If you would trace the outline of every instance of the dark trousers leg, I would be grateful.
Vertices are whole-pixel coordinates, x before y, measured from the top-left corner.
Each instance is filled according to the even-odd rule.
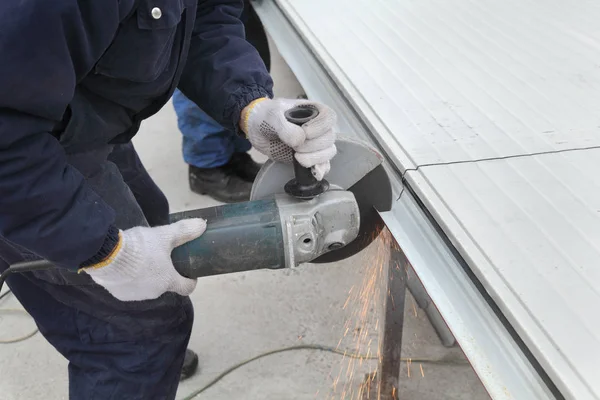
[[[130,189],[150,226],[156,226],[168,224],[169,220],[169,206],[167,198],[147,172],[140,159],[132,143],[130,142],[125,144],[119,144],[114,146],[113,150],[108,157],[108,160],[114,163],[120,171],[124,181]]]
[[[193,322],[193,309],[190,303],[185,301],[181,306],[187,317],[181,323],[154,330],[153,337],[133,335],[120,325],[112,324],[59,302],[29,277],[22,275],[13,275],[8,281],[11,289],[22,304],[35,320],[42,334],[69,362],[68,370],[69,378],[69,399],[74,400],[174,400],[179,381],[179,377]],[[0,260],[0,270],[4,262]],[[3,378],[10,379],[10,375]],[[89,299],[92,304],[95,300]]]
[[[136,302],[120,302],[91,280],[87,274],[78,274],[63,270],[54,270],[10,276],[7,283],[21,303],[32,316],[46,339],[69,360],[70,396],[71,400],[106,399],[174,399],[185,352],[191,332],[193,320],[193,309],[189,298],[167,293],[155,300]],[[69,156],[69,162],[83,174],[89,184],[116,212],[116,225],[122,229],[147,224],[144,213],[116,165],[106,159],[112,148],[108,148]],[[0,272],[13,263],[34,258],[32,254],[0,238]],[[159,214],[168,214],[168,207],[155,200],[150,203],[148,215],[160,222]],[[126,162],[120,166],[125,170],[136,171],[135,165]]]

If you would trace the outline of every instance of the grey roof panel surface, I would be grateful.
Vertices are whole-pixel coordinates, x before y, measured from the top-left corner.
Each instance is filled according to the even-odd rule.
[[[374,117],[380,120],[407,155],[404,167],[511,156],[577,148],[600,146],[600,32],[597,28],[600,5],[591,1],[578,2],[574,7],[568,0],[549,2],[538,0],[453,0],[278,0],[279,4],[293,19],[318,56],[354,97],[361,97],[359,106],[366,114],[375,109]]]
[[[479,162],[424,167],[417,172],[411,171],[407,177],[456,246],[538,360],[565,396],[576,399],[600,399],[600,313],[595,311],[600,299],[600,174],[600,150],[593,149]]]
[[[600,51],[600,3],[592,1],[490,0],[277,0],[278,5],[328,74],[406,180],[564,396],[576,400],[600,399],[600,315],[594,311],[600,300]],[[456,318],[447,312],[444,318]]]

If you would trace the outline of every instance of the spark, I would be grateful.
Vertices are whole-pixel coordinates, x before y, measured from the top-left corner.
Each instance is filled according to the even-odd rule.
[[[346,309],[347,306],[351,299],[350,295],[346,300],[342,308],[342,309]]]
[[[418,314],[414,299],[412,301],[413,312],[415,317],[418,317]]]
[[[421,374],[423,378],[425,377],[424,372],[422,365],[423,364],[419,364]]]
[[[344,346],[347,350],[341,360],[337,376],[333,382],[333,394],[332,399],[340,399],[349,400],[371,398],[377,393],[377,398],[381,399],[381,390],[377,376],[377,362],[371,362],[377,360],[381,363],[382,357],[381,344],[378,339],[380,328],[379,313],[382,302],[387,298],[394,302],[392,294],[386,289],[385,280],[388,276],[387,272],[390,265],[390,248],[396,244],[389,231],[385,229],[380,232],[374,232],[371,240],[373,244],[361,256],[366,257],[360,264],[365,266],[360,284],[351,286],[348,291],[348,296],[342,307],[349,315],[343,326],[342,335],[336,348],[340,348],[342,344],[351,341],[350,345]],[[355,377],[362,373],[366,369],[370,370],[359,386],[353,385]],[[345,372],[345,382],[341,382],[341,373]],[[398,264],[392,268],[401,268]],[[362,356],[356,358],[357,353]]]

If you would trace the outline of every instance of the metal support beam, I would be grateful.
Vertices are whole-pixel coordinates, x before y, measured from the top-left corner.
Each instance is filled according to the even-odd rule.
[[[381,357],[378,369],[379,389],[378,400],[398,400],[399,379],[401,364],[401,354],[406,284],[406,273],[409,267],[408,260],[394,240],[391,244],[386,290],[384,292],[384,311],[383,336],[380,342]]]
[[[446,323],[429,296],[420,280],[412,267],[407,270],[407,288],[414,298],[419,307],[425,312],[430,322],[434,328],[440,340],[445,347],[455,347],[456,341],[452,333]]]

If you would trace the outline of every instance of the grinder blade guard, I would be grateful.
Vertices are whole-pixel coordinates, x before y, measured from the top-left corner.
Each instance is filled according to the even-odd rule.
[[[326,176],[330,192],[339,191],[348,191],[354,194],[360,213],[360,225],[357,238],[349,244],[338,249],[334,248],[312,261],[317,263],[332,262],[345,259],[361,251],[376,238],[383,225],[378,213],[391,210],[392,201],[392,188],[386,172],[382,165],[383,157],[373,148],[361,142],[346,138],[339,138],[336,142],[337,154],[331,161],[331,170]],[[283,189],[286,183],[294,179],[295,175],[294,165],[276,162],[269,160],[264,164],[259,173],[252,188],[251,200],[257,200],[268,199],[284,193]]]

